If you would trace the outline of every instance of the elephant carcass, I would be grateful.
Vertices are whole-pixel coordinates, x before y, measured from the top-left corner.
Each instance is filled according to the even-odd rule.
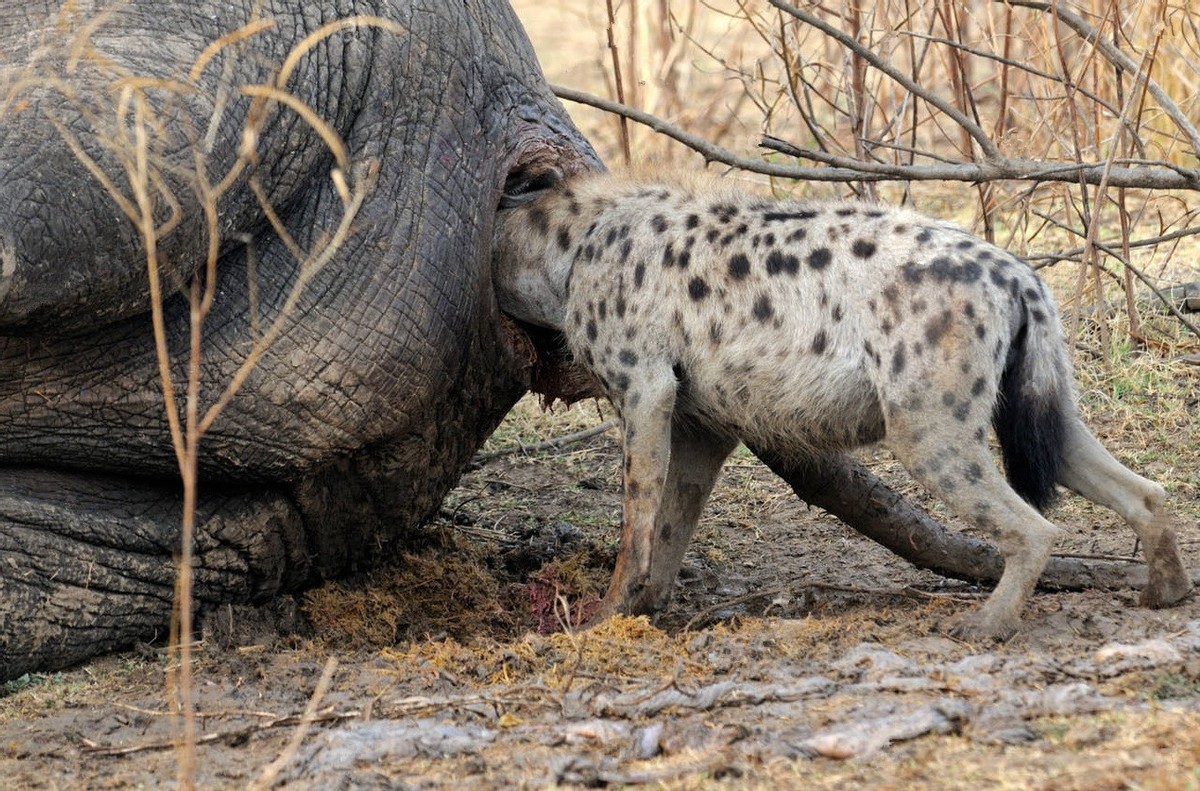
[[[495,209],[508,173],[539,163],[572,172],[601,165],[546,86],[518,20],[505,2],[235,3],[133,0],[110,4],[0,0],[0,337],[0,678],[61,667],[130,642],[164,634],[169,620],[181,520],[178,465],[168,430],[152,328],[145,246],[126,214],[129,205],[149,205],[161,233],[157,258],[165,290],[163,320],[180,404],[189,338],[188,282],[205,260],[206,228],[197,188],[197,150],[210,182],[235,169],[251,114],[266,113],[251,140],[255,152],[218,204],[221,245],[213,310],[203,325],[200,392],[204,404],[213,404],[264,330],[283,314],[282,330],[201,442],[195,593],[198,604],[259,600],[368,565],[395,538],[433,512],[480,444],[528,384],[528,359],[497,316],[487,267]],[[282,309],[300,270],[283,237],[310,251],[332,236],[344,210],[328,142],[300,110],[306,105],[346,144],[352,183],[373,182],[345,240],[285,315]],[[281,237],[247,183],[252,174],[288,233]],[[289,93],[299,103],[253,102],[267,89]],[[322,26],[357,13],[383,18],[327,29]]]

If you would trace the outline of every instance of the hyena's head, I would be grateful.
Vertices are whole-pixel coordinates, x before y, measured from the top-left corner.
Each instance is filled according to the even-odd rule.
[[[493,284],[501,310],[519,320],[551,329],[562,329],[565,317],[570,261],[560,238],[564,230],[555,218],[565,189],[562,173],[551,168],[531,174],[513,175],[506,184],[496,221],[492,259]]]

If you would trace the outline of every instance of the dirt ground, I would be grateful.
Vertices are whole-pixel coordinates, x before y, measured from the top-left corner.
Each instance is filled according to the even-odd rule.
[[[951,639],[940,628],[951,615],[976,605],[981,591],[913,568],[821,512],[808,509],[747,452],[735,453],[707,510],[670,609],[658,622],[618,618],[592,630],[562,629],[567,619],[585,616],[603,586],[613,554],[620,495],[619,444],[614,429],[555,448],[527,449],[529,444],[596,425],[608,417],[594,401],[546,415],[528,398],[497,432],[435,522],[387,569],[258,610],[237,607],[208,615],[194,684],[200,718],[199,779],[202,788],[241,788],[267,771],[278,788],[475,788],[636,785],[676,788],[916,788],[1175,789],[1200,787],[1200,601],[1161,611],[1138,609],[1133,590],[1037,594],[1027,609],[1025,629],[1007,645],[973,645]],[[10,682],[0,700],[0,774],[7,788],[155,788],[175,785],[174,719],[167,715],[167,662],[161,646],[142,646],[69,671]],[[1200,568],[1200,403],[1200,370],[1137,361],[1113,374],[1085,371],[1084,396],[1090,422],[1118,455],[1163,481],[1175,497],[1188,566]],[[1126,558],[1134,551],[1132,536],[1112,515],[1070,498],[1051,517],[1071,533],[1062,551]],[[868,456],[879,473],[939,512],[881,451]],[[300,727],[307,706],[315,723]],[[324,673],[329,687],[313,698]]]

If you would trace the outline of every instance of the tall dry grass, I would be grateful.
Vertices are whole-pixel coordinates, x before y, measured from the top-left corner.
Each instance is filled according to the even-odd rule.
[[[325,267],[352,232],[352,223],[372,186],[377,162],[354,162],[342,139],[314,110],[284,88],[304,55],[341,31],[369,26],[402,36],[404,30],[392,20],[368,16],[350,17],[327,23],[295,44],[266,83],[236,84],[202,100],[215,109],[201,127],[196,124],[184,102],[205,90],[201,78],[207,69],[221,69],[225,77],[216,84],[228,86],[240,59],[255,57],[255,38],[277,26],[274,19],[260,16],[210,43],[175,80],[133,73],[94,43],[94,34],[105,25],[120,23],[119,9],[95,14],[66,2],[27,64],[0,84],[0,123],[19,123],[31,91],[50,91],[63,99],[56,113],[39,106],[77,159],[101,185],[139,234],[143,249],[163,410],[182,481],[183,508],[169,646],[168,696],[178,716],[178,785],[185,790],[196,787],[196,714],[193,699],[193,577],[199,458],[202,440],[285,327],[308,284]],[[200,375],[204,326],[217,298],[217,274],[223,242],[219,205],[231,190],[249,188],[274,234],[294,258],[296,274],[282,305],[263,327],[259,323],[257,272],[248,260],[248,288],[252,309],[244,359],[218,393],[202,397]],[[264,126],[279,113],[292,112],[316,132],[335,162],[328,176],[342,203],[342,213],[332,233],[323,235],[307,250],[293,237],[271,203],[256,169]],[[185,284],[171,283],[159,253],[161,239],[179,227],[183,203],[194,200],[203,213],[204,257]],[[209,162],[217,130],[233,107],[230,91],[252,99],[241,123],[240,145],[233,163],[223,172],[211,172]],[[180,286],[186,293],[189,309],[189,341],[182,365],[171,356],[166,329],[165,303]],[[165,174],[168,167],[178,183],[179,164],[168,162],[162,152],[181,148],[191,156],[184,180],[192,195],[175,194]],[[253,787],[267,787],[294,753],[307,727],[309,713],[286,751],[267,768]],[[96,145],[116,162],[120,172],[110,173],[87,152]],[[71,117],[84,119],[89,146],[68,125]],[[88,68],[87,89],[80,88],[78,73]],[[186,372],[181,382],[173,372],[182,368]],[[314,700],[329,681],[324,676]]]
[[[1197,343],[1197,321],[1154,293],[1176,283],[1200,280],[1197,252],[1200,139],[1200,10],[1175,0],[1129,3],[1101,0],[1050,3],[1039,0],[847,0],[818,4],[777,0],[667,0],[615,3],[612,19],[581,3],[515,0],[552,82],[606,99],[624,96],[628,114],[644,121],[628,131],[632,160],[694,167],[711,164],[773,193],[836,194],[905,203],[963,223],[981,235],[1029,258],[1055,285],[1068,313],[1071,336],[1092,345],[1100,358],[1128,343],[1172,355]],[[569,103],[568,108],[605,157],[614,162],[624,159],[610,103]]]

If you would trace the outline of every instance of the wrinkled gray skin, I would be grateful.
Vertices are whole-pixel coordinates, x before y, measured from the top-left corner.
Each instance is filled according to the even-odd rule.
[[[496,205],[508,175],[538,164],[573,172],[601,166],[546,86],[519,23],[506,3],[496,0],[292,3],[266,0],[261,14],[278,22],[241,49],[231,72],[224,53],[204,70],[200,89],[170,110],[162,91],[148,92],[177,144],[163,147],[168,163],[190,170],[192,153],[181,143],[188,125],[205,135],[223,77],[236,84],[267,82],[294,43],[326,21],[357,13],[382,15],[406,27],[407,36],[363,28],[336,33],[302,59],[287,88],[315,109],[345,140],[355,162],[377,161],[379,174],[349,241],[307,290],[284,332],[206,437],[202,447],[196,597],[199,604],[258,601],[372,564],[397,536],[431,514],[481,442],[527,386],[527,362],[501,329],[487,271]],[[0,120],[0,679],[61,667],[131,642],[163,635],[168,626],[180,519],[178,472],[166,426],[153,345],[143,247],[113,200],[72,154],[47,117],[63,122],[118,185],[128,186],[119,165],[96,144],[94,130],[55,90],[29,87]],[[231,377],[250,342],[247,248],[256,262],[260,322],[274,319],[296,271],[244,184],[223,200],[219,294],[203,338],[202,392],[209,403]],[[115,5],[91,36],[95,47],[131,73],[181,78],[207,43],[247,23],[253,3],[133,1]],[[342,209],[328,177],[332,159],[314,132],[288,110],[275,110],[259,146],[259,172],[287,226],[305,247],[337,224]],[[46,35],[52,43],[38,62],[61,73],[71,49],[48,33],[59,3],[0,0],[0,99]],[[203,260],[202,218],[185,176],[166,168],[166,177],[183,204],[182,224],[162,240],[163,264],[178,286]],[[225,173],[236,155],[248,102],[233,90],[210,150],[209,173]],[[187,299],[175,291],[166,302],[167,331],[176,361],[186,358]],[[69,78],[74,90],[91,100],[107,94],[109,81],[85,62]],[[83,2],[83,18],[110,6]]]

